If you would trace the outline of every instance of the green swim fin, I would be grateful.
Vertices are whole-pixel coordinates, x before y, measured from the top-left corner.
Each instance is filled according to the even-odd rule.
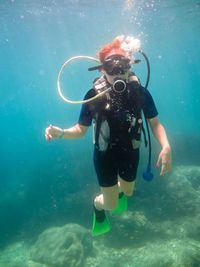
[[[127,211],[128,207],[128,201],[127,196],[124,196],[126,195],[122,192],[118,194],[120,195],[119,196],[118,203],[115,209],[111,211],[113,212],[110,213],[115,214],[120,214],[124,212],[125,211]]]
[[[92,231],[92,235],[95,236],[101,235],[110,231],[110,224],[105,214],[105,211],[103,210],[98,210],[94,207],[93,224]]]

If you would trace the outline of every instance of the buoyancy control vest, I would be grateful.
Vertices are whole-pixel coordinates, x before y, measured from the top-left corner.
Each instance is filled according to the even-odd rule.
[[[94,103],[94,113],[93,128],[94,126],[93,135],[93,141],[96,148],[97,149],[104,152],[111,149],[115,146],[120,145],[124,147],[128,147],[132,146],[134,150],[140,147],[141,139],[141,133],[144,133],[145,146],[147,142],[143,126],[142,115],[141,113],[142,109],[143,102],[140,83],[135,81],[131,80],[131,76],[135,73],[131,73],[128,81],[126,90],[122,93],[117,93],[111,90],[106,93]],[[93,86],[94,89],[97,94],[103,91],[108,88],[109,84],[104,76],[100,76],[102,77],[95,79]]]

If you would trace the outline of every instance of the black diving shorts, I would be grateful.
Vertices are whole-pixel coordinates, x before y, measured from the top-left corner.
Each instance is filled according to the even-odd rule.
[[[139,148],[137,149],[124,149],[114,148],[116,149],[111,149],[105,152],[98,151],[97,149],[94,149],[94,157],[93,155],[94,164],[99,184],[102,187],[108,187],[116,185],[118,182],[118,175],[124,180],[128,182],[133,182],[136,178],[137,171],[139,160]]]

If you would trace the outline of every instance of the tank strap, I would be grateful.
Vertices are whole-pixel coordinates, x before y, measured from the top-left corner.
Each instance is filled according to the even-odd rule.
[[[99,151],[99,139],[100,131],[102,120],[102,115],[98,113],[96,114],[95,127],[95,134],[94,132],[95,140],[95,146]]]
[[[97,93],[99,93],[106,89],[107,89],[107,83],[105,78],[103,74],[101,77],[95,79],[93,83],[93,86]]]
[[[139,139],[140,137],[138,136],[142,133],[139,132],[142,132],[144,140],[145,146],[146,148],[148,144],[146,133],[143,122],[142,117],[142,112],[143,100],[141,92],[140,84],[140,80],[138,80],[138,83],[134,81],[131,80],[131,75],[135,75],[136,74],[132,73],[131,74],[129,77],[129,81],[130,87],[133,86],[136,91],[136,96],[138,105],[135,107],[136,117],[136,123],[137,125],[135,127],[134,133],[137,137]],[[144,116],[144,111],[143,114]]]

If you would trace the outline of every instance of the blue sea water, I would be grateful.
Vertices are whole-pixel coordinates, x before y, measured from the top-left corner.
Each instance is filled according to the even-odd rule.
[[[151,66],[151,77],[149,89],[155,100],[159,113],[159,118],[166,128],[173,151],[173,165],[183,164],[200,165],[200,159],[200,53],[200,1],[196,0],[162,0],[152,1],[126,0],[65,0],[36,0],[32,1],[20,0],[1,0],[0,5],[0,118],[1,125],[0,136],[0,149],[1,153],[0,168],[0,245],[3,246],[20,239],[27,239],[32,237],[48,226],[59,225],[70,222],[75,222],[90,228],[91,224],[92,199],[98,188],[92,161],[92,132],[90,131],[84,139],[74,141],[46,142],[44,135],[45,129],[50,123],[62,127],[68,127],[77,122],[80,109],[80,105],[70,105],[63,102],[58,95],[56,85],[57,75],[64,61],[75,55],[89,55],[95,57],[99,48],[119,34],[135,36],[141,40],[143,50],[148,56]],[[64,86],[64,93],[72,99],[78,100],[82,99],[86,91],[90,88],[97,73],[88,73],[87,69],[93,62],[73,62],[66,71]],[[145,61],[135,67],[135,71],[144,83],[147,75]],[[159,146],[155,145],[153,157],[155,161],[159,150]],[[73,206],[67,206],[68,200],[74,198]],[[84,203],[73,195],[83,195]],[[145,158],[147,153],[143,152],[141,156]]]

